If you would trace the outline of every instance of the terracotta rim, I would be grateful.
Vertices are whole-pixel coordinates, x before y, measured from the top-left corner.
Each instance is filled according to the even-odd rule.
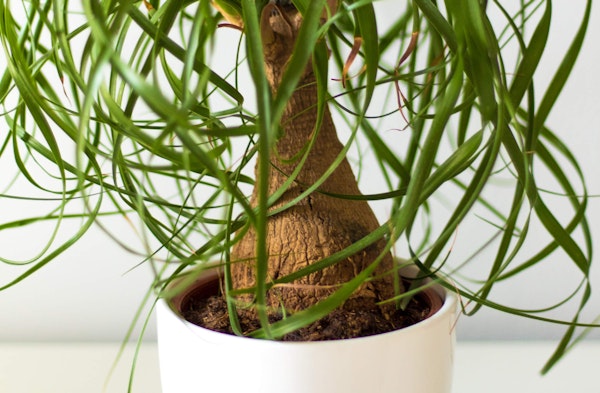
[[[186,309],[191,299],[198,296],[207,297],[217,294],[220,288],[219,280],[221,275],[218,269],[211,269],[201,274],[190,287],[186,289],[168,301],[169,305],[180,317],[183,309]]]
[[[206,297],[217,294],[220,288],[220,284],[219,280],[221,275],[218,269],[211,269],[200,275],[194,283],[187,289],[178,295],[174,297],[168,302],[174,311],[181,316],[182,312],[188,305],[191,299],[199,296]],[[424,297],[430,306],[429,312],[423,320],[428,319],[440,311],[444,303],[442,296],[435,290],[429,287],[420,292],[418,295]]]

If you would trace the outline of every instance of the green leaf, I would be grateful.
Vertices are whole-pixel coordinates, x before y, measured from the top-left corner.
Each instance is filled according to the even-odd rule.
[[[375,88],[380,57],[379,48],[379,36],[377,28],[377,21],[372,3],[369,3],[355,10],[353,14],[356,20],[356,29],[355,36],[360,36],[362,39],[362,47],[364,51],[364,58],[366,69],[366,84],[365,97],[363,107],[363,112],[366,112],[372,98]]]
[[[552,13],[551,3],[549,0],[546,4],[546,9],[531,38],[529,46],[526,49],[522,59],[519,63],[519,67],[515,73],[514,79],[510,89],[510,94],[513,107],[519,107],[523,96],[533,81],[533,77],[545,49],[547,45]]]
[[[588,28],[591,15],[592,0],[587,0],[583,17],[579,28],[569,48],[565,54],[561,63],[542,99],[535,117],[535,122],[536,128],[542,127],[546,120],[551,110],[554,106],[559,95],[566,83],[573,70],[576,60],[581,50]]]
[[[415,0],[414,2],[429,21],[434,29],[443,37],[450,50],[453,52],[458,52],[458,41],[453,27],[442,14],[434,2],[430,0]]]

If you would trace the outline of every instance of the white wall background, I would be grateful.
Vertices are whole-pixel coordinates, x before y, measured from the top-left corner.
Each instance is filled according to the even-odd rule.
[[[110,341],[123,339],[136,310],[145,294],[152,275],[146,266],[130,271],[140,260],[115,246],[100,230],[93,230],[89,235],[59,258],[17,286],[0,293],[0,341]],[[600,34],[600,10],[596,7],[593,13],[589,34],[576,69],[552,115],[550,125],[560,131],[581,161],[582,168],[588,178],[589,192],[600,195],[600,177],[597,173],[600,166],[600,100],[597,95],[600,88],[600,48],[595,41]],[[486,310],[473,317],[462,317],[459,326],[459,338],[466,339],[537,339],[558,337],[563,328]],[[561,2],[554,4],[554,14],[563,22],[555,23],[548,55],[544,59],[543,67],[549,79],[565,50],[566,41],[573,33],[572,29],[567,30],[568,20],[577,20],[583,7],[583,1]],[[553,268],[551,264],[537,279],[528,281],[528,286],[501,288],[496,299],[510,301],[523,297],[533,304],[544,302],[544,298],[555,293],[563,278],[571,276],[571,272]],[[33,233],[10,241],[0,238],[0,251],[3,256],[29,249]],[[4,217],[15,209],[29,209],[26,205],[13,205],[3,198],[0,202],[0,213]],[[600,197],[590,201],[589,218],[600,218]],[[592,283],[597,285],[600,293],[600,258],[596,252]],[[6,283],[15,271],[0,265],[0,284]],[[600,294],[594,292],[590,308],[600,314]],[[600,239],[600,222],[591,221],[592,229],[596,239]],[[146,337],[152,339],[156,333],[151,320]],[[589,312],[588,319],[597,316]],[[596,246],[600,248],[600,241],[596,240]],[[578,16],[569,18],[571,12]]]

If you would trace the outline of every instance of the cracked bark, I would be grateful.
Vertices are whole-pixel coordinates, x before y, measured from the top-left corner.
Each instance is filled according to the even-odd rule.
[[[349,246],[376,229],[379,225],[373,212],[366,201],[356,201],[328,196],[317,191],[283,212],[271,217],[268,222],[268,279],[274,280],[299,270]],[[282,134],[272,154],[272,163],[268,178],[270,194],[281,187],[298,165],[298,159],[313,136],[317,115],[317,89],[312,68],[308,64],[303,79],[289,101],[281,122]],[[313,305],[334,291],[342,284],[352,279],[380,254],[385,244],[381,241],[334,265],[304,277],[289,285],[273,287],[268,294],[268,303],[275,308],[284,307],[288,313],[301,310]],[[301,21],[299,13],[292,7],[268,4],[263,12],[261,24],[267,74],[274,94],[291,53]],[[315,143],[296,179],[273,207],[280,207],[301,194],[307,186],[315,183],[327,170],[343,149],[336,132],[329,110],[326,108],[322,126],[318,131]],[[255,258],[256,234],[251,228],[232,250],[234,288],[246,288],[255,284]],[[360,191],[348,161],[344,159],[322,185],[319,190],[337,194],[359,195]],[[389,273],[385,278],[365,284],[352,295],[356,298],[365,298],[374,302],[394,296]],[[387,254],[375,273],[382,274],[392,269],[392,256]],[[257,198],[256,189],[251,198],[251,205],[256,206]]]

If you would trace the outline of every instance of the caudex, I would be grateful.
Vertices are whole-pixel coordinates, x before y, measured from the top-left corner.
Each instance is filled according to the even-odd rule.
[[[364,199],[339,197],[361,195],[355,176],[346,158],[329,110],[326,104],[321,114],[318,109],[318,87],[312,65],[309,61],[298,85],[288,102],[280,122],[281,133],[270,155],[268,186],[269,195],[281,188],[294,173],[294,178],[271,209],[277,209],[299,198],[296,203],[282,211],[269,217],[267,225],[268,280],[273,281],[302,269],[348,247],[377,229],[379,224],[372,209]],[[291,313],[306,309],[328,296],[342,284],[348,282],[366,269],[372,269],[372,278],[360,286],[342,306],[350,312],[370,309],[386,318],[395,307],[381,306],[377,303],[392,297],[402,289],[401,283],[391,278],[394,270],[392,255],[385,250],[385,241],[380,239],[343,260],[284,285],[276,285],[268,290],[266,302],[273,314],[284,310]],[[271,2],[263,8],[260,20],[266,74],[273,95],[277,94],[281,79],[293,50],[303,18],[291,2]],[[233,248],[231,256],[233,288],[251,288],[256,282],[256,231],[251,226]],[[300,199],[307,188],[326,176],[317,190]],[[322,16],[336,9],[336,1],[330,1]],[[251,198],[251,204],[256,207],[258,196],[256,187]],[[240,23],[238,19],[228,18],[235,23]]]

